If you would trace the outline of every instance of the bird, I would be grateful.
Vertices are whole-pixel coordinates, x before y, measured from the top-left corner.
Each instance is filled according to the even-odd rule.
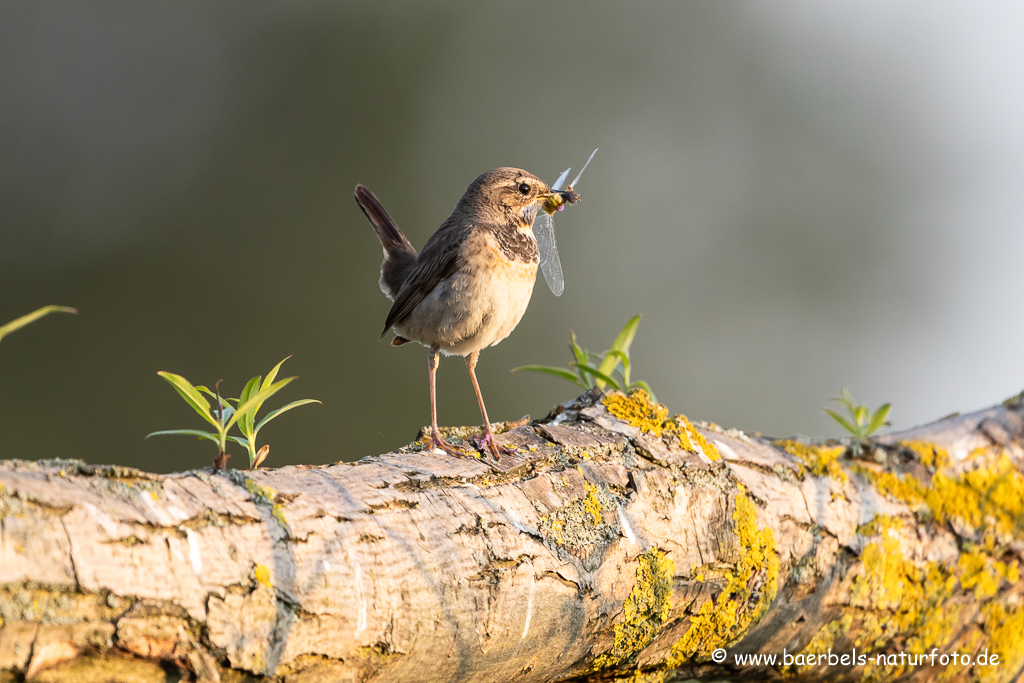
[[[484,424],[479,446],[488,448],[497,462],[503,449],[496,444],[475,371],[480,351],[507,338],[519,323],[530,302],[536,278],[540,254],[532,226],[538,210],[549,212],[580,200],[580,195],[570,189],[556,192],[536,176],[519,168],[503,167],[481,174],[470,184],[447,219],[428,240],[418,254],[375,195],[362,184],[355,186],[354,197],[375,231],[384,251],[379,282],[381,291],[392,301],[380,339],[393,329],[392,346],[415,341],[427,347],[431,422],[428,450],[438,448],[454,456],[461,452],[442,438],[437,423],[435,379],[440,354],[464,356]]]

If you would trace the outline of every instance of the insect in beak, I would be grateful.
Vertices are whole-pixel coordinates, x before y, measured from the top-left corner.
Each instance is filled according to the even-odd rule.
[[[564,209],[565,205],[577,203],[581,199],[580,195],[570,188],[564,191],[555,191],[549,192],[543,195],[545,201],[541,208],[549,215],[553,215],[554,211],[560,211]]]

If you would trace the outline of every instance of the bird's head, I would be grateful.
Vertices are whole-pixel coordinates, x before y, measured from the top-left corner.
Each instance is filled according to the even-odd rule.
[[[482,214],[481,218],[487,219],[504,220],[520,229],[530,229],[539,209],[551,213],[580,200],[580,195],[570,190],[552,191],[546,183],[529,172],[517,168],[503,167],[484,173],[471,183],[460,202],[466,209]]]

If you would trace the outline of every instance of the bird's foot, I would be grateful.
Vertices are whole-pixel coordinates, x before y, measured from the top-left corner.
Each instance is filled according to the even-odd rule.
[[[510,455],[516,452],[514,448],[508,448],[500,445],[495,442],[492,434],[488,433],[476,442],[477,448],[483,451],[486,447],[494,457],[496,461],[500,462],[500,454]]]
[[[424,448],[424,450],[430,450],[439,449],[453,456],[461,456],[465,457],[468,454],[444,440],[440,435],[440,432],[432,435],[430,440]]]

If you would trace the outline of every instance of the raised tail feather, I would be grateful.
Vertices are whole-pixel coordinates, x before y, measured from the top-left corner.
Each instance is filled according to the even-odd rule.
[[[381,289],[389,299],[394,300],[417,257],[416,251],[372,192],[361,184],[356,186],[354,193],[355,199],[375,230],[384,250],[384,260],[382,264],[379,284]]]

